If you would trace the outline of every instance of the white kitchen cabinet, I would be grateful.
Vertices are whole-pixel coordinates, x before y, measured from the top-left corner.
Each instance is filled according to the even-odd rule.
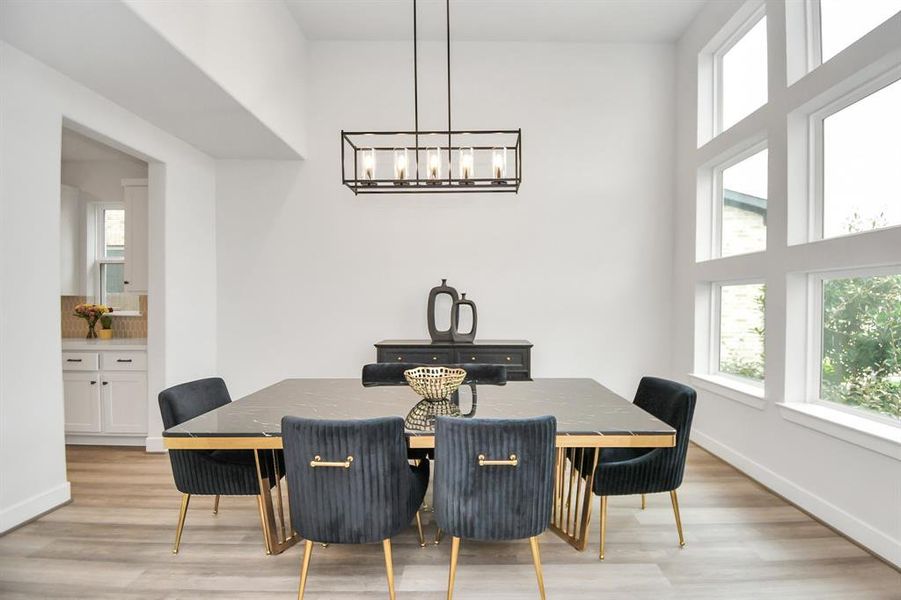
[[[116,372],[103,372],[101,378],[101,397],[102,429],[103,433],[132,433],[141,434],[147,432],[147,381],[145,372],[114,371]]]
[[[90,372],[77,371],[63,373],[63,384],[65,411],[65,428],[67,432],[80,433],[101,433],[101,400],[99,372]]]
[[[124,283],[126,291],[132,293],[147,293],[148,287],[149,240],[148,231],[148,192],[147,181],[143,179],[122,179],[125,213]]]
[[[134,340],[89,340],[77,341],[63,341],[62,365],[63,370],[66,441],[75,444],[144,445],[148,426],[148,391],[145,347]]]

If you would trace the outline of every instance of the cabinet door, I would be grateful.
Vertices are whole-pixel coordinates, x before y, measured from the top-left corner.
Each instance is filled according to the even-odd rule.
[[[103,372],[101,378],[102,420],[104,433],[135,433],[144,434],[147,430],[147,410],[148,412],[146,374],[142,372],[126,372]]]
[[[129,180],[123,186],[125,209],[125,232],[124,271],[125,291],[135,293],[146,293],[148,288],[148,193],[146,183],[142,185],[134,185],[133,181],[140,180]]]
[[[65,431],[75,433],[99,433],[101,429],[101,419],[100,380],[98,372],[64,372],[63,377]]]

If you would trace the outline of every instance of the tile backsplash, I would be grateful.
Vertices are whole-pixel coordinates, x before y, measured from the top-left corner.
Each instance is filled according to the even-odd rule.
[[[112,312],[112,322],[113,338],[147,338],[147,295],[139,295],[139,301],[141,316],[129,317],[118,317]],[[83,296],[61,296],[61,329],[63,338],[84,338],[87,334],[87,321],[73,315],[75,305],[89,301]],[[101,327],[98,322],[97,329]]]

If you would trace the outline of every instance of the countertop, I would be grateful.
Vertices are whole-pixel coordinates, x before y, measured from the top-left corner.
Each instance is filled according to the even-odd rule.
[[[115,351],[132,350],[137,351],[146,350],[147,342],[146,338],[116,338],[109,340],[70,338],[62,338],[62,351],[79,351],[110,350]]]

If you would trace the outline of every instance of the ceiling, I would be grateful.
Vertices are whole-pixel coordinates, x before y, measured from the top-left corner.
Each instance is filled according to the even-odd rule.
[[[172,46],[123,3],[100,0],[80,0],[76,2],[59,2],[20,0],[1,0],[0,5],[0,38],[148,121],[216,158],[297,158],[296,153],[200,69]]]
[[[451,40],[463,41],[607,42],[672,42],[677,41],[706,0],[451,0]],[[412,39],[412,0],[285,0],[309,40],[371,40],[404,41]],[[445,2],[441,0],[418,0],[418,32],[420,39],[445,40]]]
[[[147,164],[141,160],[65,127],[62,130],[61,160],[66,161],[128,161],[140,164]]]

